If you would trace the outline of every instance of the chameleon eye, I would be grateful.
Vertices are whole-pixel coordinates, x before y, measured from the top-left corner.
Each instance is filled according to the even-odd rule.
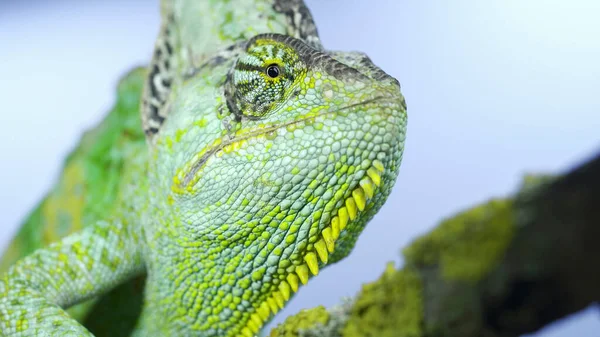
[[[266,74],[270,77],[274,79],[278,77],[280,75],[280,71],[279,66],[275,64],[270,64],[266,69]]]
[[[264,36],[260,35],[249,41],[245,49],[238,57],[228,75],[225,85],[225,96],[229,110],[239,118],[244,117],[251,119],[259,119],[277,111],[293,94],[305,75],[307,67],[292,45],[276,39],[268,35]]]

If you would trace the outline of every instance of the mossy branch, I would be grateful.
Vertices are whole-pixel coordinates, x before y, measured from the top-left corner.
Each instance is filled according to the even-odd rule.
[[[288,318],[286,322],[271,331],[271,336],[338,336],[469,337],[508,337],[533,332],[554,321],[600,301],[600,197],[600,152],[594,159],[559,177],[528,176],[518,192],[510,198],[492,200],[441,222],[439,226],[404,249],[405,265],[398,271],[391,263],[378,281],[364,285],[360,293],[351,301],[329,310],[322,307],[307,310]]]

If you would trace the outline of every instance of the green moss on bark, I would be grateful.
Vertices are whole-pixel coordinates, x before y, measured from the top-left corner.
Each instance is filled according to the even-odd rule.
[[[449,280],[476,282],[486,275],[503,256],[514,234],[514,217],[511,199],[495,199],[445,220],[430,233],[416,240],[403,251],[407,264],[419,267],[439,266],[443,277]]]
[[[423,305],[421,291],[421,282],[417,273],[410,269],[396,270],[393,263],[389,263],[383,275],[376,281],[365,285],[353,304],[349,314],[349,318],[343,330],[343,337],[393,336],[398,337],[417,337],[422,335],[422,321]]]
[[[282,323],[272,330],[269,336],[272,337],[294,337],[310,335],[310,331],[325,326],[329,320],[329,313],[322,305],[314,308],[302,310],[297,314],[289,317]]]

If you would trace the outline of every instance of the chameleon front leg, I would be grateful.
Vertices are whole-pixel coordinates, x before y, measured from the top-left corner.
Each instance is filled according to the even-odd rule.
[[[110,222],[100,221],[82,231],[66,237],[61,241],[39,250],[24,258],[11,267],[0,281],[0,336],[92,336],[90,332],[63,310],[74,304],[101,294],[132,277],[142,272],[143,268],[139,245],[140,236],[119,221]]]

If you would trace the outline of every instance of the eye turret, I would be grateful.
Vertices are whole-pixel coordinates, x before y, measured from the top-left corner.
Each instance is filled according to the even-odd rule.
[[[265,37],[251,40],[246,49],[239,57],[229,74],[225,88],[225,92],[229,109],[237,116],[253,119],[258,119],[276,111],[291,95],[296,87],[304,78],[306,74],[306,67],[295,49],[285,42]]]

